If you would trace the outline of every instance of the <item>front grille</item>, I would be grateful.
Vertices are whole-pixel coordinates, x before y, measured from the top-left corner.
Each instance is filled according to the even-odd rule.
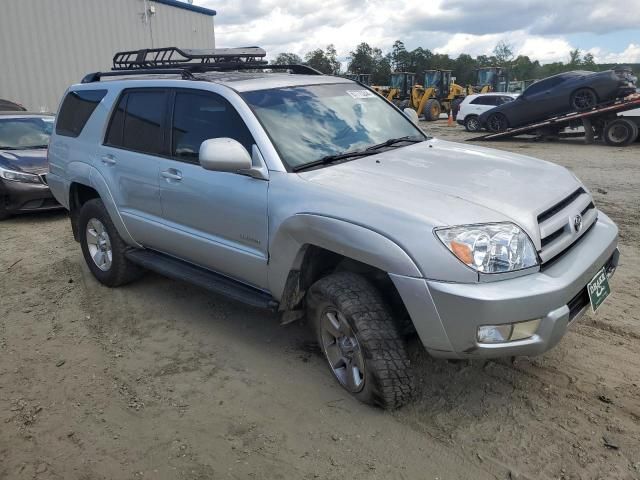
[[[557,257],[564,252],[580,238],[597,220],[597,211],[590,194],[580,187],[563,199],[542,212],[537,217],[541,241],[541,250],[538,252],[543,264]],[[578,217],[581,221],[580,226],[575,223]]]

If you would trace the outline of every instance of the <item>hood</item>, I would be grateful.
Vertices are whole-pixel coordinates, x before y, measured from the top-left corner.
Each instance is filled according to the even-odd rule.
[[[512,221],[526,230],[535,243],[539,243],[538,215],[572,193],[581,185],[574,175],[564,168],[548,162],[516,154],[475,146],[434,139],[406,147],[389,150],[380,154],[299,174],[306,180],[337,191],[343,196],[356,198],[375,204],[378,210],[391,208],[403,213],[409,213],[436,226],[442,226],[501,221]]]
[[[48,172],[47,149],[30,149],[28,150],[0,150],[0,165],[8,169],[35,174],[42,174]]]

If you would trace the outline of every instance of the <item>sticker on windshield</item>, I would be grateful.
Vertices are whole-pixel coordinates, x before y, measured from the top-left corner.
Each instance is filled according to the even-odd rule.
[[[368,90],[348,90],[347,92],[352,98],[357,99],[371,98],[376,97],[374,93]]]

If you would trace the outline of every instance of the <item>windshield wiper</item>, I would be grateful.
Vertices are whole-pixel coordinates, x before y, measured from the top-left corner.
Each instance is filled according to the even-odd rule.
[[[372,151],[368,151],[369,149],[365,150],[358,150],[325,156],[317,160],[307,163],[293,167],[292,170],[295,172],[311,168],[336,162],[342,160],[363,156],[373,155],[377,152]]]
[[[406,142],[413,143],[417,143],[425,141],[424,137],[419,139],[412,136],[405,136],[403,137],[393,138],[379,144],[374,145],[367,148],[366,151],[372,150],[376,150],[380,148],[388,147],[394,145],[398,143]]]

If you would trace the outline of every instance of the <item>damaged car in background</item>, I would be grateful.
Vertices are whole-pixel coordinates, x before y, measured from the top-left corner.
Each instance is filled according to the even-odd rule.
[[[482,127],[493,132],[498,132],[517,127],[558,115],[574,111],[586,111],[600,104],[625,97],[635,92],[637,78],[627,69],[608,70],[600,72],[578,71],[565,72],[536,82],[529,86],[515,101],[498,106],[480,115],[479,120]]]

